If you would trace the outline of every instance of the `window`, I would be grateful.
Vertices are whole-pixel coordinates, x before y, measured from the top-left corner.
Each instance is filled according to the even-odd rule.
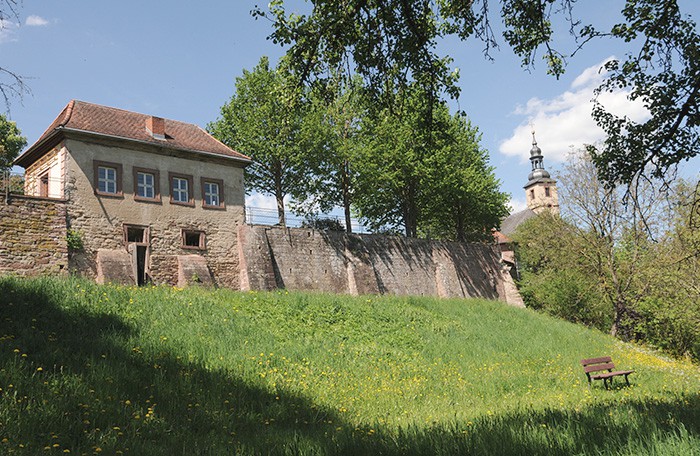
[[[170,173],[170,191],[171,197],[170,199],[171,203],[181,205],[194,206],[193,194],[192,193],[193,187],[192,183],[193,179],[192,176]]]
[[[95,193],[104,196],[115,196],[119,197],[123,196],[122,189],[122,165],[118,164],[98,161],[93,161],[95,177]]]
[[[545,187],[544,189],[545,193],[545,197],[550,197],[550,189],[549,187]]]
[[[149,229],[147,226],[135,225],[131,225],[123,224],[124,232],[124,241],[126,245],[133,243],[148,244],[149,234]]]
[[[139,168],[134,167],[134,199],[140,201],[160,202],[159,177],[158,170]]]
[[[117,193],[117,177],[116,169],[109,167],[104,167],[100,166],[98,169],[98,190],[101,192],[115,194]]]
[[[182,229],[182,248],[187,249],[192,249],[201,250],[205,249],[205,234],[203,231],[193,230],[188,230]]]
[[[531,191],[530,189],[530,196],[533,201],[535,197],[535,192],[533,188]]]
[[[48,197],[49,193],[49,176],[48,172],[40,176],[39,181],[39,196],[44,197]]]
[[[221,209],[224,208],[223,181],[218,179],[201,178],[202,188],[203,208],[217,208]]]

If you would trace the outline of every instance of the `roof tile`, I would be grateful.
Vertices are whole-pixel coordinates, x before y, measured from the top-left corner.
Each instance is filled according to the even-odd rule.
[[[240,159],[246,161],[250,158],[233,150],[196,125],[164,118],[165,124],[165,139],[154,138],[146,129],[146,120],[152,116],[76,100],[72,100],[68,104],[35,144],[28,149],[25,153],[30,151],[58,128],[70,129],[111,136],[189,151],[194,151]]]

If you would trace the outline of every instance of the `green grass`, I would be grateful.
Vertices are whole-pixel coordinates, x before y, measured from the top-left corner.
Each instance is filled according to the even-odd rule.
[[[496,302],[387,297],[354,297],[291,293],[243,293],[221,290],[100,286],[79,279],[0,279],[0,454],[131,454],[140,455],[311,454],[316,455],[403,454],[539,454],[700,455],[700,373],[697,366],[665,358],[585,328]],[[588,389],[579,359],[610,354],[620,367],[635,369],[630,386],[606,391],[599,383]]]

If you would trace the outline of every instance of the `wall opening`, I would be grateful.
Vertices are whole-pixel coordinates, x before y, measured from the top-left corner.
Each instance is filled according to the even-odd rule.
[[[182,229],[182,247],[186,249],[190,249],[205,250],[205,234],[203,231],[191,230],[186,230]]]
[[[132,267],[135,280],[138,286],[146,285],[149,280],[148,262],[149,248],[149,228],[145,226],[124,224],[124,241],[128,251],[132,258]]]

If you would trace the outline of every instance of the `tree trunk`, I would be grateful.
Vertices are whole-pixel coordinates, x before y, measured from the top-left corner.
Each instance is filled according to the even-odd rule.
[[[281,165],[278,164],[275,168],[275,195],[277,207],[278,217],[278,225],[285,227],[286,225],[286,221],[284,203],[284,194],[282,186]]]
[[[351,215],[350,208],[350,185],[349,166],[349,161],[345,159],[343,167],[342,192],[343,203],[345,219],[346,231],[348,233],[352,233]]]

